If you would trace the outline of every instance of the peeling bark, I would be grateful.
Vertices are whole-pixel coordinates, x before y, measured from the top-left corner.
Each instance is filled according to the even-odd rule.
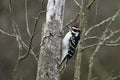
[[[41,46],[39,58],[38,65],[37,76],[36,80],[58,80],[59,75],[58,68],[58,64],[60,59],[60,55],[62,51],[61,50],[62,37],[59,36],[61,36],[60,31],[62,29],[63,23],[63,16],[65,0],[48,0],[47,8],[46,21],[46,22],[42,29],[43,33],[42,31],[42,36],[43,38],[46,37],[45,39],[45,43]]]

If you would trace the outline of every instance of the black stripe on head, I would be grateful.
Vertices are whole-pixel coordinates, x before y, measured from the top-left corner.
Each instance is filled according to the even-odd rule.
[[[71,26],[74,28],[78,28],[78,26]]]
[[[73,32],[80,32],[80,29],[76,26],[72,26],[71,28]]]

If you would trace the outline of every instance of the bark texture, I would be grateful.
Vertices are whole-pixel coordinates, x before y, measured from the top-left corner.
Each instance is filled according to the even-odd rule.
[[[60,31],[62,29],[63,23],[63,17],[65,0],[48,0],[47,8],[46,21],[46,22],[42,29],[42,35],[43,39],[41,43],[43,43],[43,45],[41,46],[39,58],[38,65],[37,76],[36,80],[58,80],[59,74],[58,68],[58,64],[60,59],[60,55],[62,51],[61,50],[62,37],[59,36],[61,36]]]

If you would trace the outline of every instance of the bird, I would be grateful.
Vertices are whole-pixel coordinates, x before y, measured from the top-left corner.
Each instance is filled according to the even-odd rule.
[[[79,27],[75,26],[71,26],[69,29],[69,30],[64,37],[62,41],[62,56],[60,64],[60,67],[64,62],[65,64],[64,63],[65,67],[68,62],[72,57],[75,53],[77,45],[78,45],[80,39],[80,35],[81,31]]]

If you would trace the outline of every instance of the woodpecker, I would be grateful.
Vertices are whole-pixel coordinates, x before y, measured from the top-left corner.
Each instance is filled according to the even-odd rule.
[[[61,66],[63,62],[65,62],[65,66],[68,62],[68,60],[70,60],[74,54],[77,46],[80,39],[80,33],[81,33],[80,29],[76,26],[71,26],[73,27],[70,27],[69,31],[65,36],[63,39],[62,44],[62,57],[60,65]]]

